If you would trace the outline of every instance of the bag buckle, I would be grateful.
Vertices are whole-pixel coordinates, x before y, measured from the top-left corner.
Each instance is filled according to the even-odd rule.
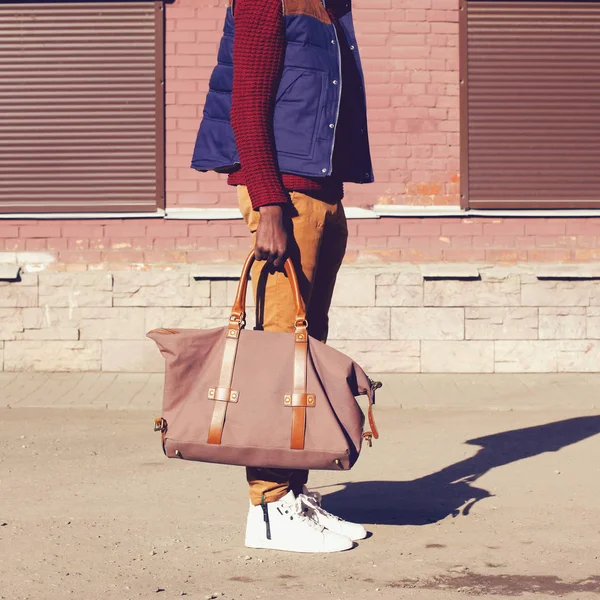
[[[367,443],[370,448],[371,447],[373,446],[373,434],[370,432],[366,432],[363,434],[363,438]]]
[[[238,314],[232,314],[229,319],[230,323],[234,323],[238,325],[242,329],[246,326],[245,314],[240,315]]]
[[[375,391],[383,387],[383,383],[379,381],[375,381],[368,377],[369,382],[370,382],[372,392],[373,391]]]
[[[154,421],[154,431],[157,432],[162,432],[166,431],[167,427],[167,423],[165,419],[161,417],[162,418],[156,418]]]

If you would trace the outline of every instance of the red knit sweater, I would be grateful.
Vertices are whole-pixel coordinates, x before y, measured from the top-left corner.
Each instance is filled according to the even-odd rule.
[[[289,199],[288,191],[308,192],[332,203],[343,198],[343,183],[336,176],[336,167],[343,158],[343,143],[338,143],[343,136],[345,119],[351,118],[352,94],[357,86],[343,84],[341,104],[334,155],[334,171],[332,176],[323,178],[308,178],[279,172],[273,133],[273,114],[275,99],[283,66],[285,47],[285,30],[281,0],[237,0],[235,6],[234,68],[231,121],[240,158],[241,168],[229,176],[228,183],[232,185],[247,185],[254,209],[270,204],[287,203]],[[343,11],[346,2],[342,0],[328,0],[328,8],[334,23],[339,32],[337,3]],[[345,50],[342,46],[345,36],[339,35],[342,55],[342,78],[345,74],[344,63]]]

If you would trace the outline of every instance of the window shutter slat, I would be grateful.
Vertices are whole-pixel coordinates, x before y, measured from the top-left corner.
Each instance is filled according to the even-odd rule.
[[[0,180],[0,212],[148,212],[164,206],[164,160],[163,33],[162,2],[155,0],[128,2],[92,2],[22,2],[0,3]]]
[[[466,37],[463,99],[463,142],[467,149],[464,189],[469,206],[475,208],[600,208],[600,92],[600,2],[539,2],[466,0],[467,16],[463,21],[461,34]]]

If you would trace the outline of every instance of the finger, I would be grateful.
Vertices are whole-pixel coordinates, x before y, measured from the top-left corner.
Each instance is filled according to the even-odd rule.
[[[262,259],[263,260],[267,261],[268,263],[272,263],[275,257],[275,253],[272,247],[268,245],[261,245],[260,248]]]
[[[276,268],[280,268],[283,265],[284,261],[284,255],[280,253],[275,255],[275,260],[274,258],[273,263]]]
[[[263,261],[267,259],[267,254],[263,248],[259,246],[258,245],[255,249],[255,259],[258,261]]]

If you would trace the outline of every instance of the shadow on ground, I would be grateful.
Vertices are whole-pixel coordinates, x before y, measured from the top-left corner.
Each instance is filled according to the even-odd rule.
[[[325,505],[327,509],[347,519],[363,523],[401,525],[423,525],[437,522],[449,516],[467,515],[475,503],[493,495],[487,490],[474,486],[474,482],[492,469],[547,452],[554,452],[600,433],[600,415],[575,418],[491,435],[466,441],[472,445],[481,446],[480,450],[472,457],[448,466],[439,471],[411,481],[374,481],[346,483],[342,489],[326,496]]]

